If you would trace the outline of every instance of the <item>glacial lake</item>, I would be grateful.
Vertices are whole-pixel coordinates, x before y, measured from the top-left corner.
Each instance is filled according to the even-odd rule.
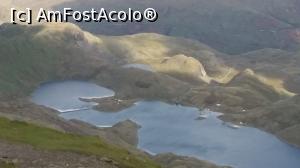
[[[139,130],[139,142],[138,147],[153,154],[170,152],[181,155],[197,157],[197,158],[210,161],[217,164],[232,166],[236,168],[300,168],[300,150],[279,140],[279,139],[272,135],[255,128],[246,127],[242,126],[237,128],[227,123],[227,124],[217,118],[221,113],[212,112],[208,110],[200,111],[196,108],[173,105],[157,101],[142,101],[138,102],[133,106],[116,113],[111,113],[96,111],[91,108],[96,104],[79,101],[79,97],[89,98],[113,96],[114,92],[110,90],[91,83],[78,81],[63,81],[59,82],[53,82],[41,85],[32,95],[32,101],[37,104],[46,106],[61,111],[60,115],[66,119],[76,119],[84,121],[100,127],[106,127],[111,126],[123,120],[129,119],[135,122],[141,126]],[[200,115],[203,118],[199,119]]]

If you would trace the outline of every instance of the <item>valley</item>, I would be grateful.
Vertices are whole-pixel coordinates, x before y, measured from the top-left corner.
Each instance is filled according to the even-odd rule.
[[[198,109],[174,104],[173,105],[158,101],[140,101],[136,102],[131,106],[122,110],[113,113],[104,111],[97,111],[92,108],[81,108],[91,106],[90,102],[81,102],[77,100],[82,96],[87,97],[97,97],[107,96],[108,91],[100,86],[96,87],[86,82],[76,81],[57,81],[59,82],[48,83],[42,86],[33,93],[32,97],[32,101],[37,104],[62,111],[69,109],[82,109],[59,114],[60,116],[68,120],[73,119],[83,121],[102,128],[108,128],[120,122],[127,123],[129,128],[136,130],[137,134],[128,133],[123,130],[114,130],[124,134],[124,138],[142,150],[146,151],[153,155],[171,152],[175,154],[186,156],[192,156],[199,159],[203,159],[211,161],[220,165],[229,165],[235,167],[242,167],[246,168],[259,167],[266,167],[281,168],[282,166],[295,167],[300,163],[297,158],[300,156],[300,150],[284,143],[271,135],[250,127],[235,125],[231,123],[223,122],[217,118],[223,114],[214,112],[207,109],[199,110]],[[265,157],[261,158],[257,153],[264,153]]]
[[[150,167],[175,168],[179,167],[198,168],[240,167],[244,168],[259,167],[297,167],[300,142],[300,54],[298,30],[300,25],[299,16],[300,4],[295,0],[264,0],[259,2],[251,0],[233,0],[217,1],[191,0],[171,3],[165,0],[143,1],[129,0],[125,3],[118,0],[84,1],[77,0],[35,1],[6,0],[0,6],[0,166],[13,167],[76,167],[131,168]],[[92,7],[103,7],[119,9],[130,7],[141,9],[150,6],[158,9],[161,20],[155,23],[121,24],[46,23],[29,25],[13,25],[6,22],[9,17],[5,11],[11,6],[22,8],[28,5],[35,10],[39,8],[61,10],[64,6],[80,10]],[[92,89],[80,89],[84,93],[92,93],[70,99],[65,92],[72,84],[61,90],[57,99],[54,91],[49,91],[44,99],[38,96],[36,101],[32,100],[35,92],[46,85],[71,81],[86,81]],[[245,156],[250,153],[254,155],[262,153],[266,151],[264,159]],[[155,141],[168,133],[162,144]],[[190,138],[188,140],[177,137],[178,133]],[[99,86],[106,89],[97,92]],[[49,99],[53,100],[52,105],[47,104]],[[244,160],[247,166],[236,160]],[[200,113],[207,110],[209,115]],[[260,142],[252,144],[253,139]],[[34,158],[41,156],[40,161]],[[147,122],[150,118],[153,123]],[[155,134],[146,134],[151,131]]]

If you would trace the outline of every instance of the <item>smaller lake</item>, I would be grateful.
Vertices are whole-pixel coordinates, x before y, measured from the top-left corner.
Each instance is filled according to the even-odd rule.
[[[32,94],[32,100],[37,104],[46,106],[56,110],[60,112],[66,112],[78,110],[89,109],[93,107],[96,103],[91,103],[80,101],[79,98],[99,98],[110,97],[114,95],[113,91],[99,86],[95,84],[85,82],[73,81],[63,81],[58,83],[52,82],[45,84],[41,85],[37,90],[37,91]]]
[[[255,128],[246,127],[242,127],[235,129],[229,126],[216,117],[222,114],[206,110],[200,111],[196,108],[172,105],[157,101],[142,101],[137,103],[133,106],[116,113],[108,113],[96,111],[90,108],[95,104],[80,101],[79,97],[103,97],[112,96],[114,92],[105,88],[85,82],[73,81],[60,82],[44,84],[32,94],[32,101],[38,104],[47,106],[65,113],[61,113],[61,116],[67,119],[76,119],[84,121],[100,127],[111,126],[123,120],[130,119],[142,126],[139,132],[139,147],[154,154],[159,153],[171,152],[182,155],[191,156],[211,161],[218,164],[225,165],[230,165],[237,168],[300,168],[300,150],[289,145],[281,141],[272,135]],[[202,115],[202,119],[198,118]]]

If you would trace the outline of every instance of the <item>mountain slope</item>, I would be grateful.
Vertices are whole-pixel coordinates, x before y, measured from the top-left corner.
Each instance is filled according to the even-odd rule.
[[[225,59],[227,64],[229,64],[237,69],[241,70],[247,68],[253,69],[257,73],[263,76],[269,77],[271,83],[276,87],[280,88],[284,87],[291,91],[296,93],[300,93],[299,82],[300,77],[299,74],[300,70],[299,66],[300,60],[300,56],[299,52],[290,52],[278,49],[273,49],[267,48],[269,49],[264,49],[250,52],[239,55],[231,56]]]
[[[272,76],[263,69],[263,62],[267,63],[274,57],[266,57],[266,60],[262,57],[260,62],[254,65],[251,64],[252,60],[250,54],[240,57],[241,61],[235,62],[234,56],[221,53],[197,41],[154,34],[140,34],[128,36],[96,36],[84,31],[72,24],[48,24],[37,26],[20,26],[4,24],[0,28],[1,46],[0,79],[0,95],[2,100],[13,100],[18,97],[25,97],[41,83],[53,80],[70,79],[78,79],[91,80],[96,83],[112,89],[116,92],[116,96],[125,99],[140,99],[161,100],[173,103],[178,103],[200,107],[209,107],[225,113],[233,120],[238,116],[249,117],[257,108],[264,109],[270,107],[276,107],[276,102],[285,101],[295,104],[292,99],[297,92],[292,92],[285,87],[288,80],[275,71]],[[260,115],[253,115],[254,119],[249,119],[249,123],[272,132],[271,126],[276,118],[287,115],[282,113],[277,113],[269,116],[268,126],[259,125]],[[268,63],[281,71],[290,66],[284,62],[277,61]],[[140,64],[150,66],[153,71],[136,68],[124,68],[129,64]],[[299,72],[294,63],[290,68],[294,67],[294,71],[287,70],[290,76],[296,76]],[[281,126],[275,133],[284,131],[287,127]],[[286,112],[288,116],[293,116],[294,110]],[[296,126],[300,121],[296,118],[297,122],[289,127]],[[217,108],[216,104],[223,104]],[[298,58],[296,53],[293,58]],[[257,54],[253,54],[255,59]]]
[[[299,109],[300,111],[299,100],[299,96],[297,96],[284,100],[278,101],[274,103],[267,106],[262,107],[258,107],[251,110],[244,114],[231,114],[224,117],[224,119],[239,122],[243,122],[260,128],[270,132],[276,135],[286,141],[295,145],[299,147],[300,146],[299,139],[300,138],[298,133],[300,130],[299,123],[300,125],[300,116]]]
[[[182,2],[175,0],[145,0],[141,1],[137,0],[127,0],[126,2],[119,0],[89,0],[85,1],[79,0],[63,0],[32,2],[32,0],[16,1],[4,0],[5,9],[9,9],[11,6],[21,8],[30,7],[34,9],[41,7],[60,10],[64,7],[70,7],[80,10],[89,10],[92,8],[99,8],[104,7],[108,9],[123,10],[130,8],[143,10],[149,7],[154,7],[159,13],[159,20],[155,23],[119,23],[115,24],[109,23],[76,23],[83,29],[97,34],[116,35],[121,35],[145,32],[153,32],[172,36],[176,36],[195,39],[204,43],[220,51],[232,54],[236,54],[259,49],[266,48],[297,49],[300,41],[299,30],[300,21],[299,18],[300,14],[299,11],[300,5],[297,0],[287,0],[283,1],[277,0],[213,0],[209,1],[203,0],[189,0]],[[2,20],[7,20],[10,12],[6,10],[2,16]]]
[[[67,76],[85,76],[92,73],[94,66],[94,68],[102,64],[102,62],[93,57],[91,51],[85,51],[78,48],[75,39],[79,37],[79,29],[70,25],[58,27],[52,26],[54,32],[59,33],[55,36],[51,36],[51,32],[47,32],[47,35],[42,36],[42,35],[38,33],[43,33],[43,27],[33,27],[35,28],[21,26],[3,25],[0,29],[1,36],[0,53],[1,64],[0,92],[1,94],[14,93],[26,93],[30,92],[32,88],[36,87],[40,82],[51,79],[59,78],[63,79]],[[88,65],[82,64],[80,63],[82,54],[86,55],[85,59],[89,61]],[[72,69],[72,73],[64,73],[70,69]],[[73,66],[80,68],[80,70],[71,67]]]
[[[152,34],[143,34],[131,36],[115,37],[109,37],[103,36],[97,37],[82,31],[76,26],[69,24],[57,25],[59,24],[50,24],[43,26],[25,27],[27,26],[16,26],[5,24],[0,27],[1,47],[1,52],[0,93],[5,95],[19,93],[28,93],[40,83],[54,79],[77,78],[88,78],[110,67],[121,68],[121,66],[130,63],[134,63],[147,64],[151,66],[158,72],[163,72],[165,67],[163,61],[170,58],[177,59],[176,55],[181,54],[186,54],[181,58],[185,59],[191,56],[197,59],[191,59],[192,65],[198,70],[194,72],[181,72],[181,68],[189,69],[192,66],[176,63],[172,66],[176,69],[169,70],[164,74],[171,74],[182,73],[182,75],[191,75],[193,80],[200,81],[207,77],[217,80],[230,70],[221,60],[216,58],[219,53],[206,46],[191,40],[179,39]],[[202,72],[208,75],[201,76]],[[176,74],[174,77],[179,78]]]
[[[71,134],[67,134],[50,129],[36,126],[36,125],[26,123],[17,121],[11,121],[0,117],[0,122],[1,128],[0,130],[1,134],[0,138],[11,143],[24,144],[32,145],[34,148],[39,149],[53,151],[60,151],[71,152],[88,155],[92,155],[104,157],[107,157],[111,159],[111,167],[118,166],[126,168],[138,168],[143,167],[156,168],[161,167],[143,156],[132,155],[127,151],[119,147],[109,144],[98,138],[90,136],[83,136]],[[112,162],[114,159],[115,163]],[[103,166],[110,167],[105,165]]]
[[[298,11],[299,5],[296,1],[290,0],[284,3],[282,1],[272,0],[258,1],[228,0],[222,1],[216,0],[212,1],[198,0],[190,0],[182,2],[165,0],[161,1],[156,0],[152,1],[140,1],[132,0],[124,2],[119,0],[97,2],[92,0],[83,3],[79,0],[65,3],[57,6],[58,9],[62,7],[69,6],[79,9],[88,9],[92,7],[106,7],[110,9],[125,9],[129,7],[143,9],[150,7],[154,7],[158,10],[160,18],[158,22],[150,25],[146,23],[138,24],[124,23],[126,24],[100,24],[78,24],[84,29],[94,33],[114,35],[119,35],[143,32],[154,32],[173,36],[177,36],[195,39],[226,53],[240,53],[268,47],[277,48],[292,48],[298,46],[299,39],[296,35],[298,31],[298,24],[290,24],[289,18],[294,18],[295,22],[299,22],[299,13],[281,13],[277,11]],[[267,10],[261,7],[262,2],[264,6]],[[284,5],[289,4],[290,6]]]

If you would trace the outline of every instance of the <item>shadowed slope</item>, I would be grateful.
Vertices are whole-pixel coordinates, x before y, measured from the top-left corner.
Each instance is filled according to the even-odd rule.
[[[6,0],[0,4],[0,8],[4,9],[0,15],[0,20],[8,21],[10,12],[7,10],[11,7],[22,8],[30,7],[33,9],[43,7],[47,9],[61,9],[64,7],[71,7],[78,10],[89,10],[92,8],[102,8],[118,10],[126,10],[130,8],[143,10],[150,7],[157,9],[159,13],[159,20],[155,23],[108,23],[76,23],[83,29],[97,34],[116,35],[121,35],[145,32],[153,32],[173,36],[195,39],[204,43],[223,52],[234,54],[265,48],[274,48],[293,49],[298,47],[300,42],[299,31],[300,22],[299,17],[300,5],[297,0],[287,0],[283,1],[277,0],[213,0],[209,1],[205,0],[189,0],[182,2],[175,0],[128,0],[124,1],[120,0],[45,0],[37,2],[32,0],[19,0],[15,1]]]

